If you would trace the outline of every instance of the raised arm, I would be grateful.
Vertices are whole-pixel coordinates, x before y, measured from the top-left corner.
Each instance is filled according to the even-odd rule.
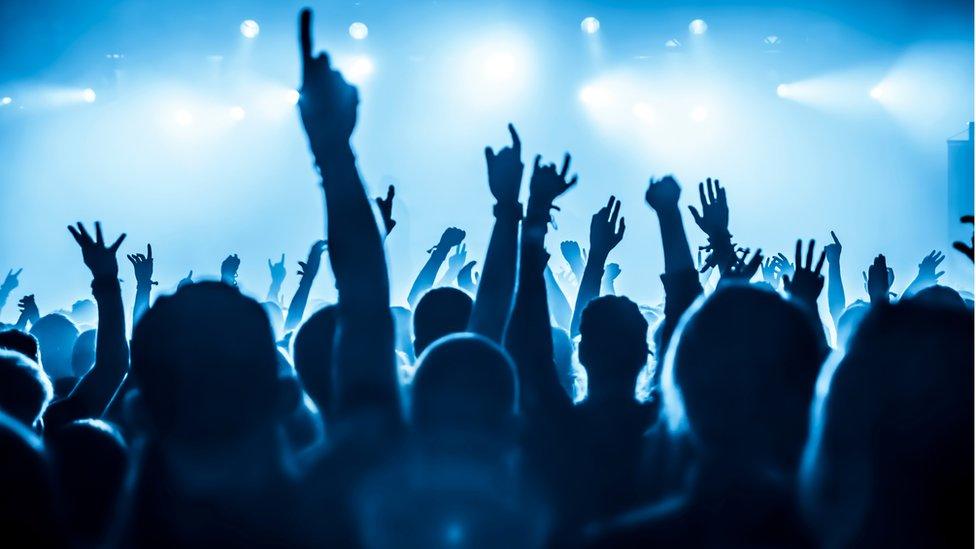
[[[566,297],[558,283],[549,265],[547,265],[544,271],[548,302],[555,324],[568,332],[571,324],[573,313],[572,309]]]
[[[509,123],[508,127],[513,145],[501,149],[497,154],[488,146],[485,150],[489,188],[496,202],[493,209],[495,220],[469,325],[469,330],[501,343],[512,307],[516,278],[519,224],[523,214],[522,204],[518,202],[524,166],[521,160],[521,142],[513,125]]]
[[[620,275],[621,271],[619,264],[615,263],[611,263],[606,266],[601,283],[601,295],[616,295],[615,284],[616,278]]]
[[[916,277],[905,290],[903,294],[904,298],[910,297],[924,289],[934,285],[938,284],[938,279],[946,273],[943,271],[937,271],[939,266],[945,258],[945,255],[938,251],[932,249],[932,252],[925,257],[918,266],[918,273]]]
[[[719,179],[713,180],[709,177],[705,183],[699,183],[699,195],[701,206],[701,213],[693,206],[688,206],[697,224],[708,237],[709,242],[707,248],[710,252],[701,271],[716,265],[723,274],[736,263],[737,257],[728,227],[729,221],[729,209],[725,190],[720,184]]]
[[[298,272],[300,279],[298,288],[289,306],[284,326],[285,331],[295,330],[302,321],[313,282],[320,267],[322,253],[327,247],[326,241],[320,239],[311,246],[306,262],[298,261],[300,268]]]
[[[106,246],[99,221],[95,223],[95,237],[94,241],[80,221],[75,228],[69,225],[68,229],[81,249],[84,262],[92,274],[92,292],[98,308],[98,322],[96,340],[96,353],[94,366],[85,374],[67,397],[51,405],[44,415],[47,426],[59,425],[78,419],[89,417],[97,418],[103,414],[124,380],[129,366],[129,352],[125,331],[124,311],[118,275],[117,251],[126,235],[121,234],[113,244]]]
[[[603,278],[606,261],[611,250],[622,240],[625,229],[625,218],[619,218],[619,228],[618,220],[621,203],[611,196],[607,204],[592,216],[590,228],[590,248],[577,296],[572,318],[570,335],[575,338],[579,333],[579,327],[583,311],[588,303],[599,296],[601,282]]]
[[[236,253],[227,257],[222,261],[220,269],[221,273],[221,281],[232,286],[237,287],[238,270],[240,265],[240,260]]]
[[[448,266],[444,273],[435,285],[436,287],[449,286],[455,282],[461,270],[467,262],[467,251],[466,244],[462,243],[454,248],[454,254],[449,256],[447,260]]]
[[[434,284],[438,271],[446,259],[451,248],[460,244],[467,234],[462,230],[451,226],[445,230],[437,244],[429,250],[429,257],[414,281],[408,294],[408,302],[411,308],[415,308],[420,299]]]
[[[846,309],[846,297],[843,285],[840,266],[840,258],[842,251],[842,246],[833,230],[830,232],[833,242],[825,246],[825,251],[828,268],[828,308],[835,327],[836,327],[840,317]]]
[[[806,306],[808,312],[812,313],[819,324],[819,317],[817,305],[817,300],[824,287],[824,278],[821,273],[827,250],[821,251],[815,267],[812,262],[815,256],[815,240],[810,239],[808,247],[806,262],[803,263],[802,240],[797,240],[795,254],[795,271],[792,275],[783,275],[784,286],[789,295],[800,303]]]
[[[572,405],[559,382],[553,360],[553,351],[544,275],[548,255],[543,247],[554,199],[576,184],[576,175],[567,180],[570,158],[567,154],[561,171],[557,172],[555,164],[540,166],[537,155],[530,183],[530,195],[526,217],[522,224],[519,277],[513,313],[506,333],[505,345],[517,365],[523,409],[530,417],[558,414]]]
[[[11,268],[8,272],[2,284],[0,284],[0,312],[1,312],[7,301],[12,290],[16,288],[19,284],[18,276],[23,271],[22,267],[15,272]]]
[[[285,255],[283,252],[279,261],[274,263],[268,258],[268,264],[271,280],[266,298],[266,301],[277,303],[281,302],[280,294],[282,286],[287,274],[287,270],[285,266]]]
[[[395,188],[392,184],[388,186],[386,197],[376,197],[375,202],[381,214],[384,227],[384,232],[383,237],[384,239],[391,233],[397,222],[392,217],[393,199],[395,195]]]
[[[29,323],[32,326],[39,320],[40,316],[38,307],[37,307],[34,294],[24,295],[18,302],[18,306],[20,313],[18,320],[15,327],[22,331],[26,331]]]
[[[138,322],[141,317],[149,308],[152,286],[159,283],[152,281],[153,267],[153,257],[151,244],[147,244],[147,254],[128,254],[127,257],[133,266],[137,286],[133,314],[133,326]]]
[[[312,57],[311,10],[302,10],[300,18],[300,35],[303,72],[303,81],[299,102],[301,117],[316,164],[321,174],[325,197],[329,254],[338,293],[338,309],[334,353],[337,417],[362,411],[372,414],[378,411],[391,421],[398,422],[400,415],[394,349],[394,328],[389,306],[390,289],[382,238],[374,217],[370,200],[360,179],[350,141],[357,117],[358,93],[331,65],[325,52]]]

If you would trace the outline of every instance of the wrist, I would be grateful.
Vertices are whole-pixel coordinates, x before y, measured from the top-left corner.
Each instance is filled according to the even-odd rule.
[[[496,219],[500,221],[520,221],[523,217],[523,208],[522,204],[516,201],[498,201],[493,207],[493,214]]]

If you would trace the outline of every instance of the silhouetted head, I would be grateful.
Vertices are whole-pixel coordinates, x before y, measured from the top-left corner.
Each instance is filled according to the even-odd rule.
[[[338,308],[334,304],[319,310],[309,317],[298,330],[293,343],[293,354],[295,369],[306,391],[318,407],[323,416],[327,416],[331,410],[333,381],[332,354]]]
[[[115,427],[101,420],[88,419],[76,421],[52,430],[45,435],[51,455],[55,473],[70,527],[74,536],[89,543],[101,541],[112,522],[128,468],[129,458],[127,446]]]
[[[414,352],[418,357],[431,343],[440,338],[447,335],[466,331],[474,302],[466,292],[455,288],[442,287],[428,291],[417,304],[413,314],[414,336]]]
[[[74,324],[66,317],[57,313],[52,313],[41,318],[31,328],[30,332],[38,341],[40,352],[40,364],[51,378],[57,378],[72,375],[71,364],[71,357],[78,331]]]
[[[54,485],[49,465],[40,438],[21,423],[0,412],[0,484],[3,488],[0,492],[0,529],[11,543],[15,540],[32,547],[65,546],[55,502]]]
[[[53,396],[53,389],[49,378],[37,364],[26,356],[12,351],[0,350],[0,409],[30,428],[34,428]]]
[[[816,379],[824,356],[822,339],[802,309],[773,292],[742,284],[726,284],[705,299],[701,299],[686,313],[667,353],[662,379],[666,413],[673,429],[682,420],[706,455],[785,473],[792,474],[800,455],[807,431],[807,422]]]
[[[517,387],[513,364],[505,351],[487,338],[469,333],[461,333],[444,337],[428,348],[419,358],[417,371],[412,384],[411,421],[420,432],[467,432],[495,436],[511,436],[516,412]]]
[[[80,334],[75,343],[72,353],[72,369],[74,377],[80,377],[85,375],[91,368],[94,364],[95,358],[96,338],[97,332],[94,328]]]
[[[873,307],[835,368],[826,368],[812,419],[811,432],[801,476],[804,504],[825,546],[950,546],[972,537],[972,505],[973,490],[974,372],[973,367],[974,325],[972,311],[908,298],[896,304]]]
[[[916,302],[933,306],[939,306],[963,310],[967,308],[965,302],[957,291],[947,286],[939,285],[934,285],[920,291],[910,298],[912,300]]]
[[[19,352],[34,361],[39,363],[38,343],[36,338],[32,335],[17,329],[9,329],[0,332],[0,349]]]
[[[203,444],[216,444],[259,431],[278,418],[277,365],[278,356],[267,315],[258,302],[244,296],[235,288],[216,282],[202,282],[180,288],[174,295],[160,297],[136,325],[132,340],[132,372],[151,423],[158,436]]]
[[[870,309],[870,305],[864,301],[858,300],[846,308],[837,321],[837,348],[843,350],[847,348],[848,343],[867,314]]]
[[[648,324],[637,305],[625,297],[608,295],[592,300],[583,310],[580,323],[579,361],[587,369],[588,385],[588,399],[618,401],[634,397],[637,374],[646,366],[648,353],[647,338]]]
[[[97,323],[97,308],[94,302],[90,299],[84,299],[73,303],[70,315],[71,320],[78,326],[95,326]]]

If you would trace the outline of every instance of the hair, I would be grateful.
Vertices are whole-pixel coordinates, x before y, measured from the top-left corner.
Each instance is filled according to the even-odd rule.
[[[465,292],[456,288],[443,287],[429,290],[417,304],[413,315],[414,335],[414,350],[418,357],[431,343],[444,336],[455,333],[464,332],[467,328],[473,306],[473,299]]]
[[[295,369],[306,391],[315,403],[322,415],[327,417],[333,404],[332,393],[333,389],[332,354],[338,308],[334,304],[319,310],[310,316],[299,328],[293,342],[293,354]]]
[[[72,308],[69,314],[72,321],[79,325],[93,325],[97,323],[97,305],[90,299],[77,300],[72,304]]]
[[[848,343],[855,333],[870,309],[870,305],[864,302],[859,300],[847,307],[837,320],[837,345],[839,349],[846,349]]]
[[[34,361],[20,353],[10,351],[0,350],[0,409],[22,422],[25,426],[32,428],[43,414],[53,395],[53,387],[47,375]]]
[[[49,376],[56,378],[72,375],[71,364],[71,357],[74,345],[78,335],[78,330],[72,321],[62,314],[53,313],[40,318],[31,328],[30,333],[37,338],[40,351],[40,363]]]
[[[446,336],[429,347],[419,359],[417,372],[412,383],[411,421],[420,431],[468,431],[491,434],[502,434],[510,432],[516,411],[518,392],[514,366],[506,352],[494,342],[480,335],[462,333]]]
[[[909,299],[913,301],[934,306],[942,306],[948,308],[962,310],[966,310],[967,306],[960,294],[955,290],[949,287],[941,285],[933,285],[918,292]]]
[[[35,362],[39,362],[38,345],[37,339],[32,335],[17,329],[7,329],[0,332],[0,349],[4,349],[21,353]]]
[[[279,395],[275,389],[278,375],[278,355],[267,315],[258,302],[243,295],[233,287],[217,282],[202,282],[180,288],[174,295],[159,298],[136,325],[132,340],[132,373],[157,435],[208,444],[244,436],[271,422],[276,413]]]
[[[609,388],[619,390],[625,389],[633,397],[638,373],[647,365],[648,350],[647,339],[648,323],[636,304],[627,298],[609,295],[592,300],[582,312],[580,326],[579,360],[587,370],[589,393],[602,392]]]
[[[731,282],[720,287],[707,298],[701,298],[684,314],[666,355],[662,383],[666,419],[672,431],[688,431],[702,450],[786,472],[794,470],[806,438],[809,409],[825,350],[822,338],[800,306],[786,300],[773,291]]]
[[[71,365],[75,377],[80,377],[85,375],[93,366],[95,362],[96,340],[97,330],[91,329],[80,334],[76,340],[72,352]]]

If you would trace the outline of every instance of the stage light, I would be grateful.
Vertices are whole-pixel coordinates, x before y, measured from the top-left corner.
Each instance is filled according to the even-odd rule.
[[[240,121],[244,119],[246,115],[246,111],[242,107],[238,106],[234,106],[229,109],[228,114],[231,119],[235,121]]]
[[[242,22],[240,26],[240,31],[242,35],[246,38],[251,39],[257,37],[260,31],[260,27],[256,21],[249,19]]]
[[[8,96],[4,96],[0,101],[0,105],[5,106],[12,104],[13,100],[12,98]]]
[[[366,56],[357,56],[348,63],[345,63],[346,67],[342,69],[342,74],[346,80],[354,84],[361,84],[367,80],[370,75],[374,72],[374,65],[372,60]]]
[[[367,25],[361,22],[355,22],[350,25],[348,29],[348,33],[350,37],[356,40],[362,40],[368,37],[368,29]]]
[[[579,93],[579,98],[582,103],[590,107],[598,108],[606,106],[612,101],[613,97],[610,91],[605,87],[594,84],[583,86]]]
[[[599,31],[600,27],[600,21],[594,17],[590,16],[583,19],[580,24],[581,29],[584,33],[589,34],[594,34]]]
[[[636,102],[632,108],[632,112],[635,117],[642,122],[649,123],[653,120],[653,111],[647,103],[643,102]]]
[[[96,94],[94,90],[90,88],[87,88],[82,91],[82,99],[87,103],[93,103],[96,99]]]
[[[786,97],[789,93],[789,89],[788,85],[784,84],[779,84],[776,88],[776,92],[779,97]]]
[[[192,114],[188,111],[184,109],[178,109],[174,114],[174,119],[177,125],[185,127],[191,125],[193,122],[193,118]]]
[[[515,74],[517,66],[515,59],[509,52],[495,52],[487,55],[484,59],[482,66],[484,77],[488,80],[494,82],[502,82],[510,80]]]
[[[693,108],[690,113],[690,118],[695,122],[703,122],[707,119],[708,115],[708,111],[706,107],[700,105]]]
[[[707,31],[708,27],[707,23],[701,19],[695,19],[689,23],[689,31],[693,34],[698,35],[702,35]]]
[[[292,105],[296,105],[300,99],[300,95],[299,91],[292,89],[285,91],[284,98],[288,103]]]
[[[880,100],[884,97],[885,93],[885,88],[880,84],[875,86],[870,90],[869,94],[871,98],[876,100]]]
[[[681,44],[679,40],[673,38],[668,40],[665,43],[665,47],[669,49],[675,49],[680,48]]]

